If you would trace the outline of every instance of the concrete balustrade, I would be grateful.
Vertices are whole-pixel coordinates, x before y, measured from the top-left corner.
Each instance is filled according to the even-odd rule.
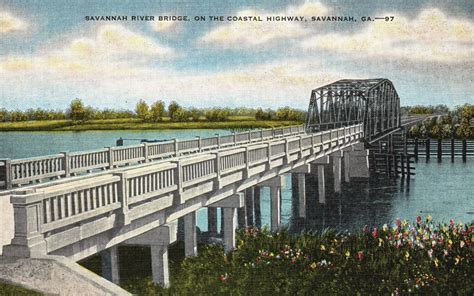
[[[271,129],[259,132],[244,132],[229,136],[219,136],[208,138],[200,138],[185,140],[176,140],[157,143],[144,143],[139,145],[112,147],[91,151],[75,152],[61,152],[61,154],[13,160],[0,160],[0,183],[5,190],[17,185],[28,184],[32,182],[39,182],[46,179],[64,177],[82,173],[88,173],[94,170],[112,169],[121,166],[147,162],[173,156],[179,156],[183,154],[198,153],[204,150],[217,149],[221,147],[247,144],[259,140],[263,140],[262,134],[266,134],[265,139],[277,138],[281,135],[301,134],[305,131],[302,125],[288,128]]]
[[[270,186],[272,205],[272,229],[278,229],[280,223],[281,175],[301,168],[301,175],[310,170],[302,168],[314,162],[319,163],[318,174],[329,163],[327,155],[356,144],[363,135],[360,126],[338,129],[335,142],[331,138],[331,133],[326,132],[304,135],[290,135],[297,130],[286,129],[281,131],[281,139],[272,139],[276,132],[246,133],[242,141],[251,137],[257,137],[255,143],[247,143],[243,146],[221,148],[218,152],[211,152],[192,155],[184,155],[170,160],[117,169],[113,172],[72,178],[63,178],[59,180],[32,186],[27,190],[17,189],[12,191],[11,201],[14,208],[15,235],[10,245],[4,248],[4,256],[32,256],[44,254],[62,255],[78,260],[114,246],[183,217],[185,221],[185,234],[186,256],[197,255],[196,240],[196,211],[253,188],[253,219],[256,226],[261,226],[260,203],[260,186]],[[227,217],[234,217],[236,207],[229,207],[235,210],[224,210],[224,228],[234,226]],[[127,152],[134,154],[136,158],[143,158],[143,146],[137,146]],[[166,251],[162,248],[155,248],[157,256],[166,256]],[[150,143],[148,157],[152,154],[150,149],[156,145]],[[228,238],[228,245],[232,247],[232,238]],[[176,142],[170,142],[175,149]],[[223,136],[220,141],[228,141]],[[201,138],[201,150],[204,143]]]

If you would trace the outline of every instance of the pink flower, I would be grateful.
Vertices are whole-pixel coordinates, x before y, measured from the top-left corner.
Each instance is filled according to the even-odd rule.
[[[400,229],[401,225],[401,220],[398,218],[397,217],[396,223],[397,227],[399,227]]]
[[[374,228],[373,233],[372,231],[372,236],[375,238],[377,238],[379,235],[377,228]]]
[[[357,256],[360,261],[364,259],[364,255],[363,251],[358,251]]]
[[[422,220],[423,219],[419,216],[417,216],[416,219],[417,223],[420,224]]]
[[[219,276],[219,280],[223,283],[226,281],[227,277],[227,275],[220,274],[222,275]]]
[[[450,224],[453,228],[455,224],[455,221],[452,219],[450,219]]]

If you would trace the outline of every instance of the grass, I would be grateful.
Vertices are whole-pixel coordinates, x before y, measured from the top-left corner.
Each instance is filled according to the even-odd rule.
[[[24,295],[31,295],[35,296],[38,295],[38,296],[43,294],[33,291],[27,289],[12,285],[3,283],[0,283],[0,295],[7,295],[11,296]]]
[[[230,116],[228,121],[218,122],[210,122],[202,119],[196,122],[171,122],[167,117],[161,122],[153,123],[145,122],[135,118],[98,120],[92,120],[81,124],[77,124],[69,120],[34,121],[18,122],[0,122],[0,131],[75,131],[98,130],[154,130],[177,129],[241,129],[268,128],[302,124],[301,122],[291,121],[257,121],[253,116]]]

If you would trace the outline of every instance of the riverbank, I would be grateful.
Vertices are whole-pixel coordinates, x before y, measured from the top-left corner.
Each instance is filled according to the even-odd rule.
[[[99,120],[93,120],[80,124],[75,123],[70,120],[34,121],[14,122],[0,122],[0,132],[15,131],[78,131],[101,130],[159,130],[182,129],[244,129],[267,128],[296,125],[300,125],[302,122],[292,121],[283,121],[255,120],[255,118],[250,116],[230,116],[229,120],[220,122],[213,122],[202,120],[194,122],[171,122],[168,118],[164,118],[163,122],[144,122],[139,119],[134,118]]]
[[[474,272],[473,268],[474,252],[472,241],[474,233],[474,224],[461,224],[453,221],[449,224],[433,224],[429,215],[424,222],[419,216],[414,223],[397,220],[394,224],[370,229],[366,228],[355,234],[326,231],[322,233],[303,233],[295,236],[285,231],[271,232],[254,228],[248,228],[238,233],[237,250],[223,256],[223,247],[219,245],[206,246],[200,252],[199,256],[186,258],[178,269],[171,272],[171,288],[163,289],[152,284],[150,279],[141,279],[132,284],[124,285],[130,292],[142,295],[245,295],[251,291],[255,295],[340,295],[344,294],[375,295],[436,294],[446,295],[450,292],[455,292],[459,295],[471,295],[474,291]]]

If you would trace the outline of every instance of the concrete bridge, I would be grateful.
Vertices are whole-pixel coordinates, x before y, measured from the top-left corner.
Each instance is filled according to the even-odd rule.
[[[319,122],[308,122],[306,128],[298,126],[275,129],[252,131],[226,136],[108,148],[95,151],[60,154],[43,158],[3,161],[3,179],[6,190],[0,193],[0,199],[8,197],[13,209],[12,217],[2,217],[2,224],[7,225],[11,220],[14,227],[13,233],[4,232],[3,258],[42,258],[52,256],[75,262],[101,252],[103,263],[103,276],[114,283],[119,282],[117,245],[123,244],[151,246],[153,281],[164,286],[169,286],[168,257],[168,246],[178,238],[178,220],[183,221],[185,256],[197,256],[196,211],[207,207],[209,235],[217,233],[216,209],[221,207],[223,216],[223,241],[226,253],[235,247],[235,230],[239,223],[242,227],[253,218],[259,197],[259,187],[270,187],[271,229],[276,230],[280,227],[282,174],[290,173],[298,175],[299,215],[304,217],[306,208],[305,174],[318,174],[318,198],[320,203],[326,203],[325,170],[332,171],[334,192],[340,191],[342,181],[348,182],[353,178],[369,178],[368,146],[373,142],[402,129],[399,112],[381,108],[380,119],[367,121],[361,114],[361,110],[353,112],[339,103],[339,109],[347,110],[346,117],[331,124],[322,120],[325,111],[318,110]],[[391,96],[388,105],[396,110],[398,97],[386,79],[378,83],[370,82],[355,84],[367,94],[381,83],[385,91],[378,94]],[[325,99],[323,105],[334,106]],[[357,114],[358,118],[350,118],[350,114]],[[339,93],[333,92],[332,97],[337,98]],[[25,182],[30,185],[17,187]],[[368,83],[371,87],[361,88]],[[373,124],[369,129],[365,124]],[[340,95],[347,96],[344,90]],[[366,131],[374,132],[367,136]],[[46,181],[53,177],[59,179]],[[376,99],[384,102],[383,97]],[[329,116],[330,121],[337,119]]]

